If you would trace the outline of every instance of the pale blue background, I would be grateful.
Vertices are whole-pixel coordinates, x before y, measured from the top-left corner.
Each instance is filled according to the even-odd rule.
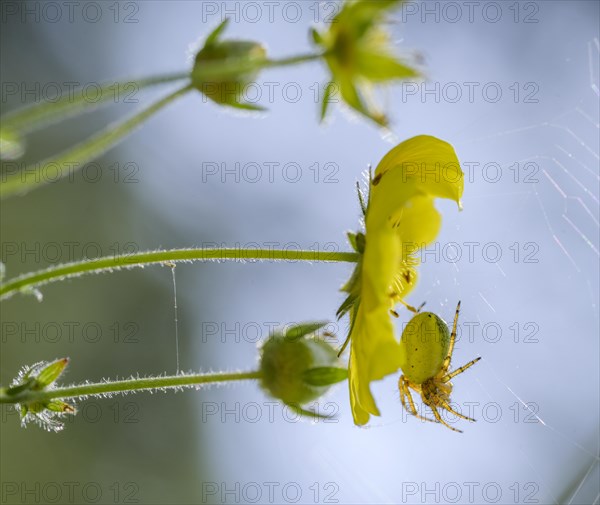
[[[439,244],[460,243],[464,255],[457,263],[428,255],[409,303],[421,303],[450,321],[458,298],[463,302],[461,321],[480,325],[472,338],[459,341],[453,354],[456,367],[479,355],[484,360],[454,381],[456,403],[475,402],[476,424],[458,422],[462,435],[406,417],[401,410],[395,376],[373,386],[383,416],[364,430],[353,427],[345,383],[325,398],[339,411],[337,423],[287,422],[282,411],[253,384],[168,395],[135,397],[141,413],[135,425],[105,421],[102,428],[78,420],[61,435],[18,429],[14,414],[2,423],[2,482],[98,481],[107,492],[112,482],[138,482],[140,503],[197,503],[203,500],[203,482],[241,491],[226,496],[225,503],[244,503],[256,482],[268,504],[268,483],[276,483],[274,502],[286,502],[280,489],[294,482],[302,491],[301,503],[325,502],[328,491],[340,503],[472,503],[491,503],[500,488],[502,503],[599,503],[598,193],[598,2],[520,2],[516,23],[514,3],[502,2],[499,22],[486,21],[490,2],[478,2],[470,23],[466,4],[458,2],[463,18],[454,24],[440,2],[411,3],[409,16],[396,15],[390,28],[399,52],[422,59],[430,86],[469,82],[498,84],[503,99],[492,104],[476,91],[472,103],[465,97],[455,103],[407,94],[398,86],[383,94],[395,137],[385,137],[371,124],[334,107],[328,125],[319,126],[311,85],[326,82],[325,68],[317,63],[263,72],[258,82],[297,83],[304,94],[297,103],[286,102],[279,92],[258,119],[224,111],[197,94],[184,97],[103,158],[104,165],[133,161],[139,165],[138,184],[73,184],[63,181],[2,205],[3,241],[68,240],[135,243],[142,249],[257,242],[297,243],[306,248],[331,242],[346,251],[345,231],[358,229],[360,217],[354,185],[396,142],[420,133],[435,135],[453,143],[462,162],[501,164],[501,181],[490,184],[477,169],[465,188],[462,214],[448,202],[438,202],[444,218]],[[2,82],[94,82],[183,70],[190,64],[186,51],[223,18],[223,2],[143,2],[137,3],[136,24],[115,23],[107,1],[99,23],[85,22],[80,14],[57,23],[25,21],[10,16],[2,20]],[[245,370],[256,366],[256,343],[241,329],[276,323],[333,318],[343,295],[337,291],[352,269],[347,264],[187,264],[176,268],[183,370]],[[28,298],[2,302],[3,321],[135,321],[140,325],[139,345],[74,344],[35,346],[3,341],[1,384],[8,382],[21,364],[67,354],[74,360],[68,380],[175,371],[171,271],[150,267],[142,271],[87,278],[45,288],[43,306]],[[307,31],[314,21],[316,2],[298,2],[303,16],[295,24],[283,18],[284,1],[275,6],[273,23],[263,2],[261,20],[234,19],[226,35],[263,41],[274,58],[310,51]],[[31,137],[34,159],[67,145],[136,106],[120,104]],[[203,162],[299,163],[304,172],[298,183],[285,182],[280,171],[255,183],[203,176]],[[309,166],[334,162],[339,166],[335,183],[314,182]],[[509,167],[531,161],[537,165],[536,183],[515,182]],[[208,323],[239,329],[240,342],[220,332],[211,339],[201,336]],[[496,242],[504,254],[497,264],[484,260],[480,247]],[[480,328],[490,322],[503,330],[497,343],[484,339]],[[523,343],[526,322],[538,325],[537,342]],[[525,83],[535,83],[537,103],[524,103]],[[531,402],[541,422],[528,422],[522,402]],[[57,456],[68,460],[61,470],[29,459],[56,460]],[[14,258],[7,262],[9,276],[28,268]],[[474,261],[467,261],[466,242],[479,242]],[[538,263],[523,262],[530,241]],[[13,97],[2,104],[8,111],[23,103]],[[144,103],[164,90],[135,95]],[[510,86],[516,82],[522,92],[516,104]],[[254,403],[260,405],[261,420],[252,423]],[[439,12],[440,18],[420,18],[425,9]],[[515,343],[511,325],[520,326],[521,341]],[[240,420],[230,413],[221,419],[224,410],[238,409]],[[521,251],[518,263],[513,260],[513,243]],[[321,16],[335,5],[325,1]],[[402,310],[398,328],[409,315]],[[215,405],[219,414],[205,416]],[[337,327],[343,337],[346,320]]]

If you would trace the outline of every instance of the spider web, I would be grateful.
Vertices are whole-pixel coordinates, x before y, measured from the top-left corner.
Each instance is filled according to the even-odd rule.
[[[401,482],[427,486],[464,481],[490,482],[495,476],[480,470],[474,458],[483,450],[487,459],[502,464],[496,479],[506,493],[517,480],[519,498],[504,496],[500,503],[527,502],[526,484],[534,483],[539,487],[530,498],[540,503],[598,503],[600,440],[598,436],[598,272],[599,242],[598,105],[599,101],[598,66],[599,44],[596,38],[583,45],[573,68],[581,87],[564,94],[566,98],[544,106],[541,117],[520,121],[522,125],[470,136],[456,144],[460,151],[508,153],[500,165],[505,176],[497,185],[485,184],[479,179],[465,189],[465,212],[455,219],[456,212],[444,212],[443,241],[468,240],[483,234],[487,241],[500,240],[505,254],[512,255],[511,244],[518,243],[519,261],[455,263],[438,270],[427,264],[413,304],[427,300],[429,309],[448,319],[452,317],[458,296],[463,302],[460,323],[464,333],[466,323],[497,323],[505,331],[499,342],[486,341],[479,334],[472,343],[463,334],[455,349],[453,369],[480,355],[484,359],[469,371],[454,379],[453,401],[462,406],[471,400],[502,406],[503,418],[496,423],[488,421],[479,409],[474,415],[479,421],[476,426],[463,422],[455,424],[466,432],[457,436],[440,426],[420,425],[401,411],[395,378],[372,387],[386,389],[376,396],[384,417],[372,420],[370,429],[357,435],[352,426],[331,425],[336,431],[319,430],[293,423],[265,426],[263,435],[244,438],[245,454],[265,450],[262,444],[266,435],[290,453],[301,452],[301,464],[284,468],[248,469],[243,457],[236,463],[247,479],[272,481],[275,474],[284,482],[306,477],[306,490],[314,475],[340,483],[339,500],[350,497],[352,503],[398,503],[400,490],[395,469],[401,465]],[[521,168],[532,162],[537,170],[533,184],[516,183],[507,176],[515,163]],[[214,451],[227,451],[231,431],[215,430]],[[335,397],[341,406],[340,419],[348,423],[347,393],[338,390]],[[524,243],[537,244],[536,263],[524,263]],[[538,324],[532,343],[523,343],[526,322]],[[377,459],[376,472],[381,474],[381,481],[372,478],[370,456]],[[243,393],[257,403],[265,402],[259,391]],[[352,437],[352,451],[344,455],[345,437]],[[518,343],[509,328],[517,321],[520,334]],[[353,188],[355,174],[349,174],[345,188]],[[449,296],[438,306],[440,290]],[[307,439],[317,447],[306,450]],[[353,461],[355,452],[365,457]],[[419,494],[415,503],[426,503]],[[491,129],[502,122],[490,121]],[[415,432],[415,441],[405,434]],[[435,271],[433,280],[424,276]],[[577,95],[575,104],[567,100]],[[240,398],[237,390],[230,398]]]
[[[483,358],[475,382],[490,403],[497,403],[510,412],[511,422],[499,422],[507,431],[499,435],[499,444],[508,448],[504,463],[521,465],[528,468],[521,473],[540,486],[529,498],[545,503],[600,503],[600,438],[597,428],[599,416],[598,372],[599,339],[598,333],[599,187],[600,182],[598,138],[600,97],[598,72],[599,42],[595,37],[585,46],[587,83],[578,102],[548,119],[516,128],[497,131],[471,140],[470,144],[496,152],[507,146],[522,153],[516,163],[520,168],[532,163],[538,169],[534,184],[500,184],[478,199],[492,208],[491,212],[509,213],[517,216],[497,220],[492,227],[497,235],[514,236],[520,247],[526,239],[536,245],[535,263],[518,265],[523,261],[489,263],[483,277],[480,270],[472,280],[473,268],[454,261],[451,275],[463,301],[462,321],[485,323],[495,320],[505,331],[499,343],[484,342],[482,338],[457,343],[452,370],[474,357],[464,352],[481,352]],[[539,330],[529,345],[515,341],[505,332],[514,320],[537,322]],[[453,380],[459,397],[466,398],[467,379],[458,376]],[[434,298],[437,285],[444,286],[447,281],[441,273],[423,299]],[[452,314],[455,300],[447,299],[442,310],[445,316]],[[380,427],[407,421],[403,418],[373,424]],[[504,201],[497,203],[491,197],[500,196],[516,208],[506,210]],[[556,473],[556,459],[566,462],[562,475]],[[506,288],[515,297],[508,300],[497,295]],[[505,175],[516,161],[500,163]],[[542,300],[526,299],[530,291],[541,296]],[[482,396],[474,386],[468,396]],[[510,500],[528,503],[526,493],[521,493],[520,500]],[[454,233],[469,233],[457,225]],[[466,188],[465,192],[478,193],[476,188]],[[526,294],[522,299],[518,292],[525,287]],[[585,382],[570,381],[574,375]],[[542,283],[539,291],[530,286]],[[467,212],[455,222],[464,221]],[[505,318],[512,312],[520,315]],[[512,239],[502,245],[507,248]]]
[[[598,149],[599,105],[598,65],[600,49],[598,39],[594,38],[587,45],[589,88],[587,95],[573,108],[547,122],[529,128],[536,129],[554,129],[559,135],[554,139],[550,155],[536,155],[522,161],[534,160],[539,161],[542,174],[546,180],[545,186],[555,191],[562,203],[562,208],[553,211],[548,192],[533,186],[532,191],[542,214],[547,233],[565,258],[563,268],[567,269],[566,264],[571,266],[579,280],[581,304],[587,298],[589,306],[587,327],[591,338],[572,337],[578,339],[575,344],[587,348],[598,357],[598,274],[597,266],[599,257],[599,153]],[[600,439],[596,431],[595,448],[583,446],[574,439],[570,433],[554,427],[551,422],[535,414],[541,428],[550,432],[551,436],[572,446],[589,465],[582,475],[575,476],[571,488],[564,491],[561,496],[554,496],[556,503],[585,503],[592,497],[594,505],[600,501],[599,479]],[[598,425],[598,394],[596,381],[595,396],[593,388],[590,398],[596,398],[590,413]],[[508,385],[504,384],[508,391],[522,404],[527,407],[526,403]],[[598,371],[597,367],[589,374],[597,379]],[[587,409],[577,409],[583,415]]]
[[[550,372],[546,384],[550,390],[558,375],[575,373],[579,356],[588,353],[594,356],[582,377],[586,377],[595,385],[585,389],[586,394],[571,395],[568,388],[559,388],[565,395],[559,410],[548,399],[530,403],[532,391],[546,381],[535,381],[536,365],[531,365],[526,374],[518,374],[523,379],[531,373],[530,382],[537,382],[533,388],[507,374],[506,356],[487,357],[485,364],[493,380],[521,405],[535,419],[536,435],[518,423],[513,431],[523,437],[540,437],[562,458],[569,458],[578,470],[571,478],[571,483],[562,489],[556,485],[542,461],[547,456],[531,444],[517,444],[518,454],[537,477],[541,493],[554,503],[598,503],[600,499],[599,482],[600,440],[597,430],[588,431],[588,438],[581,437],[584,423],[579,422],[582,416],[589,416],[597,428],[598,421],[598,308],[599,210],[599,163],[598,145],[599,111],[598,59],[600,50],[598,38],[593,38],[586,46],[589,84],[586,94],[576,105],[548,120],[515,129],[505,130],[473,140],[474,143],[494,144],[497,140],[507,144],[519,137],[536,149],[543,144],[543,151],[524,156],[517,163],[521,165],[533,162],[539,169],[539,181],[518,192],[527,215],[523,224],[536,229],[535,239],[542,256],[552,257],[551,262],[540,259],[540,263],[546,263],[540,275],[550,275],[555,285],[563,286],[561,299],[547,299],[546,313],[555,306],[569,322],[561,333],[540,321],[539,349],[527,354],[535,364],[535,354],[539,352],[555,366],[542,368]],[[482,304],[479,311],[498,314],[506,309],[496,307],[493,285],[477,291]],[[476,380],[491,400],[498,400],[498,392],[482,380]],[[513,279],[517,272],[506,273],[497,262],[499,277]],[[515,371],[527,363],[513,356]],[[575,412],[567,421],[560,412],[571,409]]]

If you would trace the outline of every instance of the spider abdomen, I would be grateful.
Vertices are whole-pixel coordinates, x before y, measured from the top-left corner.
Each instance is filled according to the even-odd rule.
[[[450,333],[446,324],[439,316],[430,312],[424,312],[416,315],[408,322],[402,333],[400,344],[402,355],[401,368],[405,377],[414,384],[421,384],[433,377],[440,371],[448,351],[450,340]]]

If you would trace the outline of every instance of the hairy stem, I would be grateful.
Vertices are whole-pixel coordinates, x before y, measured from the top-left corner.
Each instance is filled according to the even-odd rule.
[[[99,133],[80,143],[57,156],[38,163],[31,167],[24,168],[21,172],[8,175],[0,186],[0,199],[17,194],[21,194],[51,181],[43,175],[48,165],[58,166],[60,178],[71,174],[73,170],[81,169],[84,164],[96,158],[113,147],[154,114],[193,88],[188,84],[180,88],[147,107],[124,121],[109,126]]]
[[[219,373],[199,374],[183,374],[170,376],[139,378],[86,384],[56,388],[48,390],[38,391],[27,390],[16,394],[10,394],[10,390],[0,387],[0,404],[17,403],[44,402],[54,399],[61,399],[108,395],[118,393],[135,392],[160,388],[173,388],[192,387],[197,385],[260,379],[262,374],[258,371],[250,372]]]
[[[66,93],[56,100],[43,102],[25,106],[2,116],[2,126],[22,134],[34,131],[76,115],[94,110],[103,105],[113,102],[138,102],[134,97],[137,91],[147,87],[168,83],[189,78],[189,72],[179,72],[179,73],[151,76],[146,78],[104,83],[93,87],[87,86],[73,90]]]
[[[220,80],[228,78],[232,78],[248,72],[254,72],[263,69],[287,66],[318,60],[324,56],[324,53],[312,53],[308,54],[300,55],[278,59],[252,60],[235,58],[231,58],[223,61],[206,61],[195,67],[191,74],[193,80],[195,78],[203,81],[209,81],[212,79],[216,79]]]
[[[265,65],[267,67],[275,67],[295,65],[295,64],[313,61],[321,59],[326,53],[311,53],[309,54],[301,55],[290,57],[278,59],[268,60]]]
[[[231,248],[192,248],[188,249],[163,250],[117,255],[63,264],[38,271],[24,274],[8,281],[0,286],[0,300],[8,298],[20,290],[33,289],[45,284],[91,273],[111,272],[118,269],[140,267],[150,264],[163,264],[171,262],[181,262],[215,260],[253,260],[326,262],[357,262],[359,257],[358,253],[302,250],[246,249]]]
[[[66,96],[55,102],[46,102],[21,109],[2,117],[4,127],[19,134],[35,130],[73,115],[92,109],[111,98],[131,92],[131,87],[138,88],[185,79],[194,80],[194,74],[201,74],[201,80],[228,75],[234,76],[246,71],[292,65],[317,60],[324,56],[320,52],[264,61],[260,63],[233,59],[229,61],[217,62],[208,62],[192,73],[178,73],[152,77],[137,81],[106,84],[100,87],[100,97],[95,103],[90,100],[86,91],[82,89]],[[81,169],[84,164],[96,158],[117,144],[155,113],[179,97],[193,89],[192,84],[188,84],[156,102],[124,121],[110,125],[97,134],[58,155],[42,161],[32,166],[26,167],[19,172],[6,175],[0,187],[0,199],[18,194],[23,194],[36,187],[70,175],[75,170]],[[51,180],[43,175],[48,166],[57,167],[58,175]]]
[[[93,110],[110,102],[133,101],[136,92],[144,88],[190,78],[192,74],[188,71],[174,73],[151,76],[144,78],[108,82],[93,87],[87,86],[68,91],[55,100],[27,105],[2,116],[3,127],[22,134],[34,131],[76,115]],[[221,75],[228,72],[237,73],[244,69],[242,62],[216,62],[203,64],[203,75]],[[303,55],[265,61],[262,65],[266,68],[271,67],[287,66],[321,59],[323,54],[312,53]]]

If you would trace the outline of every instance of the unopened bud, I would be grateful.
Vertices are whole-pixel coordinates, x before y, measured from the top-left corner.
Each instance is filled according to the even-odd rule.
[[[262,110],[261,106],[241,101],[245,87],[256,79],[258,73],[267,60],[265,47],[255,41],[229,40],[220,40],[220,36],[227,24],[227,19],[208,36],[202,49],[197,53],[191,76],[193,86],[210,99],[219,104],[250,110]]]
[[[308,323],[290,328],[286,333],[274,332],[261,348],[260,368],[262,375],[261,384],[268,393],[286,404],[299,407],[317,399],[327,392],[332,384],[347,379],[347,370],[340,367],[336,351],[330,344],[315,336],[315,332],[327,323]]]

